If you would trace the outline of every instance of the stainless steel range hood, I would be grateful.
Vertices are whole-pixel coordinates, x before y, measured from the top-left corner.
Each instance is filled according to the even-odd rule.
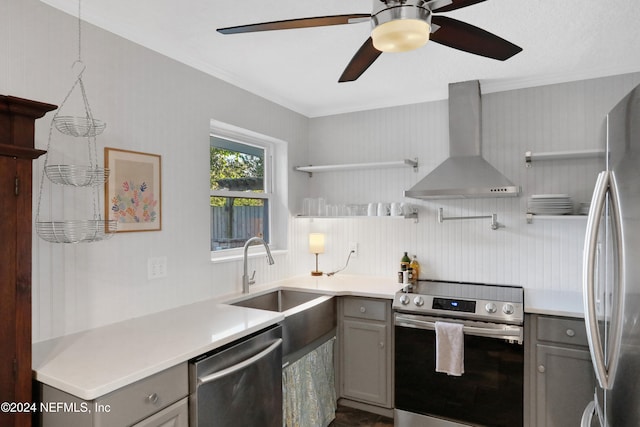
[[[482,131],[481,126],[482,113],[481,109],[480,86],[478,81],[469,81],[449,84],[449,120],[450,142],[450,157],[441,164],[409,190],[403,192],[406,197],[421,199],[441,199],[464,198],[497,197],[514,197],[519,195],[520,188],[512,183],[481,156]]]

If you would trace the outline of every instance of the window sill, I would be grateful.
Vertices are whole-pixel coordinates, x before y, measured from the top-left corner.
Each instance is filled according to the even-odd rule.
[[[241,261],[243,260],[243,253],[235,254],[222,254],[220,255],[212,253],[211,258],[211,262],[214,264],[230,262]],[[266,251],[262,250],[263,251],[250,251],[248,254],[248,258],[252,259],[253,258],[262,257],[266,256]],[[281,249],[279,250],[271,250],[272,257],[280,257],[286,255],[289,251],[285,249]]]

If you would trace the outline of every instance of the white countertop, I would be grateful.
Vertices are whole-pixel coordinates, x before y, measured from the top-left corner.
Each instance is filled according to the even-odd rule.
[[[284,318],[282,314],[219,304],[213,300],[189,305],[34,344],[32,364],[36,380],[86,400],[91,400],[218,347],[278,322]]]
[[[248,296],[239,293],[220,297],[117,323],[33,344],[33,371],[36,380],[86,400],[92,400],[204,353],[283,320],[284,314],[232,306],[223,303],[236,301]],[[326,295],[343,296],[347,295],[391,299],[401,287],[394,278],[340,275],[329,277],[300,276],[264,285],[252,287],[250,294],[260,294],[272,289],[285,288],[294,288]],[[577,292],[525,290],[525,312],[530,313],[576,317],[583,317],[582,296]]]
[[[230,306],[220,301],[235,301],[248,295],[234,294],[181,307],[33,344],[33,371],[36,380],[86,400],[92,400],[175,365],[281,321],[285,318],[281,313]],[[392,278],[375,278],[343,275],[339,276],[313,278],[304,276],[251,288],[250,295],[281,287],[296,288],[331,295],[353,295],[391,299],[400,287]]]
[[[396,292],[402,288],[402,284],[397,283],[397,279],[389,277],[359,276],[355,275],[335,275],[330,277],[324,276],[315,277],[311,276],[300,276],[287,279],[266,285],[251,288],[251,293],[257,293],[265,289],[277,287],[283,287],[301,289],[328,295],[343,296],[350,295],[376,298],[393,299]]]
[[[543,290],[531,289],[525,289],[525,313],[540,314],[558,316],[584,318],[584,313],[582,292],[572,291]]]

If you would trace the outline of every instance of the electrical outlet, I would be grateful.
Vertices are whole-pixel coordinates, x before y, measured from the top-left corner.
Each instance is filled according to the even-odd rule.
[[[162,278],[167,277],[167,257],[165,256],[163,257],[152,257],[148,258],[148,264],[147,262],[148,272],[148,278],[149,280]]]
[[[349,245],[349,249],[351,256],[351,258],[357,258],[358,254],[358,243],[352,242],[350,242]]]

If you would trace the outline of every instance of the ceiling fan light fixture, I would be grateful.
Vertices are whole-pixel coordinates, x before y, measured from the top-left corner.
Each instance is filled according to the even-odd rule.
[[[371,36],[373,47],[381,52],[405,52],[419,48],[428,42],[431,28],[431,11],[427,8],[424,0],[374,0],[374,8],[371,18],[372,26]]]
[[[376,49],[382,52],[404,52],[416,49],[427,43],[429,39],[430,27],[426,21],[418,19],[398,19],[380,24],[373,29],[371,34],[373,45]]]

